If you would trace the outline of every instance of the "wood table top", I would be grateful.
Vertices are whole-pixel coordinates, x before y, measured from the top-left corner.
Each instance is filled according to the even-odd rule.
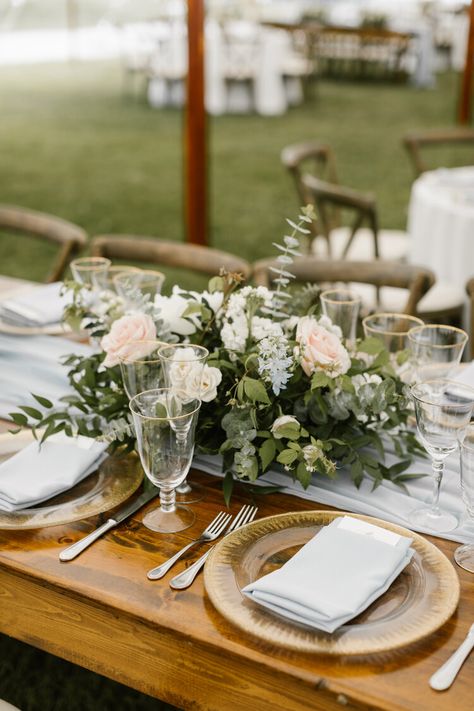
[[[207,598],[201,574],[187,591],[172,591],[167,582],[182,566],[174,568],[161,581],[148,582],[145,571],[162,562],[197,535],[223,506],[220,480],[196,471],[193,478],[206,486],[206,499],[193,506],[197,519],[193,527],[182,533],[165,536],[151,532],[140,523],[144,513],[157,505],[154,501],[101,539],[72,563],[59,563],[58,551],[97,527],[105,515],[70,525],[18,532],[0,531],[0,567],[1,631],[183,708],[218,711],[248,709],[322,709],[345,708],[396,710],[458,710],[470,708],[473,683],[474,656],[467,660],[452,688],[444,693],[430,690],[427,680],[461,642],[474,618],[474,576],[459,569],[462,595],[459,608],[449,622],[423,642],[400,651],[363,658],[334,658],[297,653],[274,647],[245,634],[223,619]],[[279,493],[258,496],[259,517],[285,512],[323,508],[316,504]],[[431,539],[451,559],[456,544],[438,539]],[[235,513],[246,499],[236,495],[230,509]],[[189,565],[199,554],[191,553],[185,560]]]

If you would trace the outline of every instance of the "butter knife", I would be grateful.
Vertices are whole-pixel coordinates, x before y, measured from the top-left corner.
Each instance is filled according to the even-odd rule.
[[[459,647],[440,669],[432,675],[429,681],[431,688],[440,691],[445,690],[450,687],[466,658],[474,647],[474,624],[472,624],[466,637]]]
[[[106,532],[116,526],[137,511],[152,499],[158,495],[159,489],[153,488],[141,494],[138,498],[122,507],[114,516],[110,518],[102,525],[80,540],[60,552],[59,557],[60,561],[65,562],[73,560],[76,557]]]

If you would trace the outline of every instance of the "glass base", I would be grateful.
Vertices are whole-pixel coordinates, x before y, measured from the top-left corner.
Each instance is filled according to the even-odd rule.
[[[455,515],[442,510],[434,511],[430,508],[423,508],[412,511],[408,516],[408,521],[413,525],[429,529],[436,532],[446,532],[455,529],[458,525],[458,520]]]
[[[456,563],[462,568],[469,572],[474,573],[474,544],[467,544],[459,547],[455,550],[454,557]]]
[[[186,479],[175,491],[176,497],[176,502],[180,504],[186,504],[195,503],[204,499],[206,492],[205,488],[199,484],[191,483]]]
[[[156,509],[145,515],[142,521],[143,525],[154,532],[165,533],[173,533],[182,531],[192,526],[195,520],[195,514],[189,508],[182,506],[176,506],[173,512],[165,512],[160,508]]]

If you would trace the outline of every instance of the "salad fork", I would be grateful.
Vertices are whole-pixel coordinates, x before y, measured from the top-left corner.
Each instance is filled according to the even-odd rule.
[[[213,520],[202,532],[198,538],[193,540],[174,555],[162,564],[148,571],[147,575],[148,579],[153,580],[162,578],[174,564],[188,550],[193,546],[203,542],[213,541],[224,531],[232,516],[229,514],[221,511]]]
[[[170,582],[170,586],[174,589],[181,590],[190,586],[206,561],[214,546],[211,546],[198,560],[181,573],[175,576]],[[255,506],[245,505],[239,512],[232,523],[226,535],[252,521],[256,515],[259,508]]]

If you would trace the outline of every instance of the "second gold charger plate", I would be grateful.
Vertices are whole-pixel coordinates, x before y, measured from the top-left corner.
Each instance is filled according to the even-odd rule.
[[[454,568],[442,552],[421,536],[402,527],[367,516],[329,511],[308,511],[282,514],[258,520],[226,536],[215,548],[206,564],[204,575],[206,591],[215,607],[225,618],[245,632],[272,644],[296,651],[340,655],[362,655],[390,651],[416,642],[431,634],[444,624],[454,612],[459,600],[459,581]],[[280,567],[322,528],[338,517],[349,515],[412,538],[414,553],[412,560],[387,591],[359,616],[331,634],[297,624],[265,609],[243,595],[241,589],[251,582]]]
[[[99,468],[69,490],[33,507],[11,512],[0,511],[0,529],[18,530],[40,528],[65,524],[91,517],[114,508],[128,499],[139,487],[143,479],[143,470],[136,455],[130,455],[125,458],[111,456],[102,463]],[[26,430],[16,435],[0,434],[0,462],[8,458],[17,451],[31,442],[33,438],[31,431]]]

